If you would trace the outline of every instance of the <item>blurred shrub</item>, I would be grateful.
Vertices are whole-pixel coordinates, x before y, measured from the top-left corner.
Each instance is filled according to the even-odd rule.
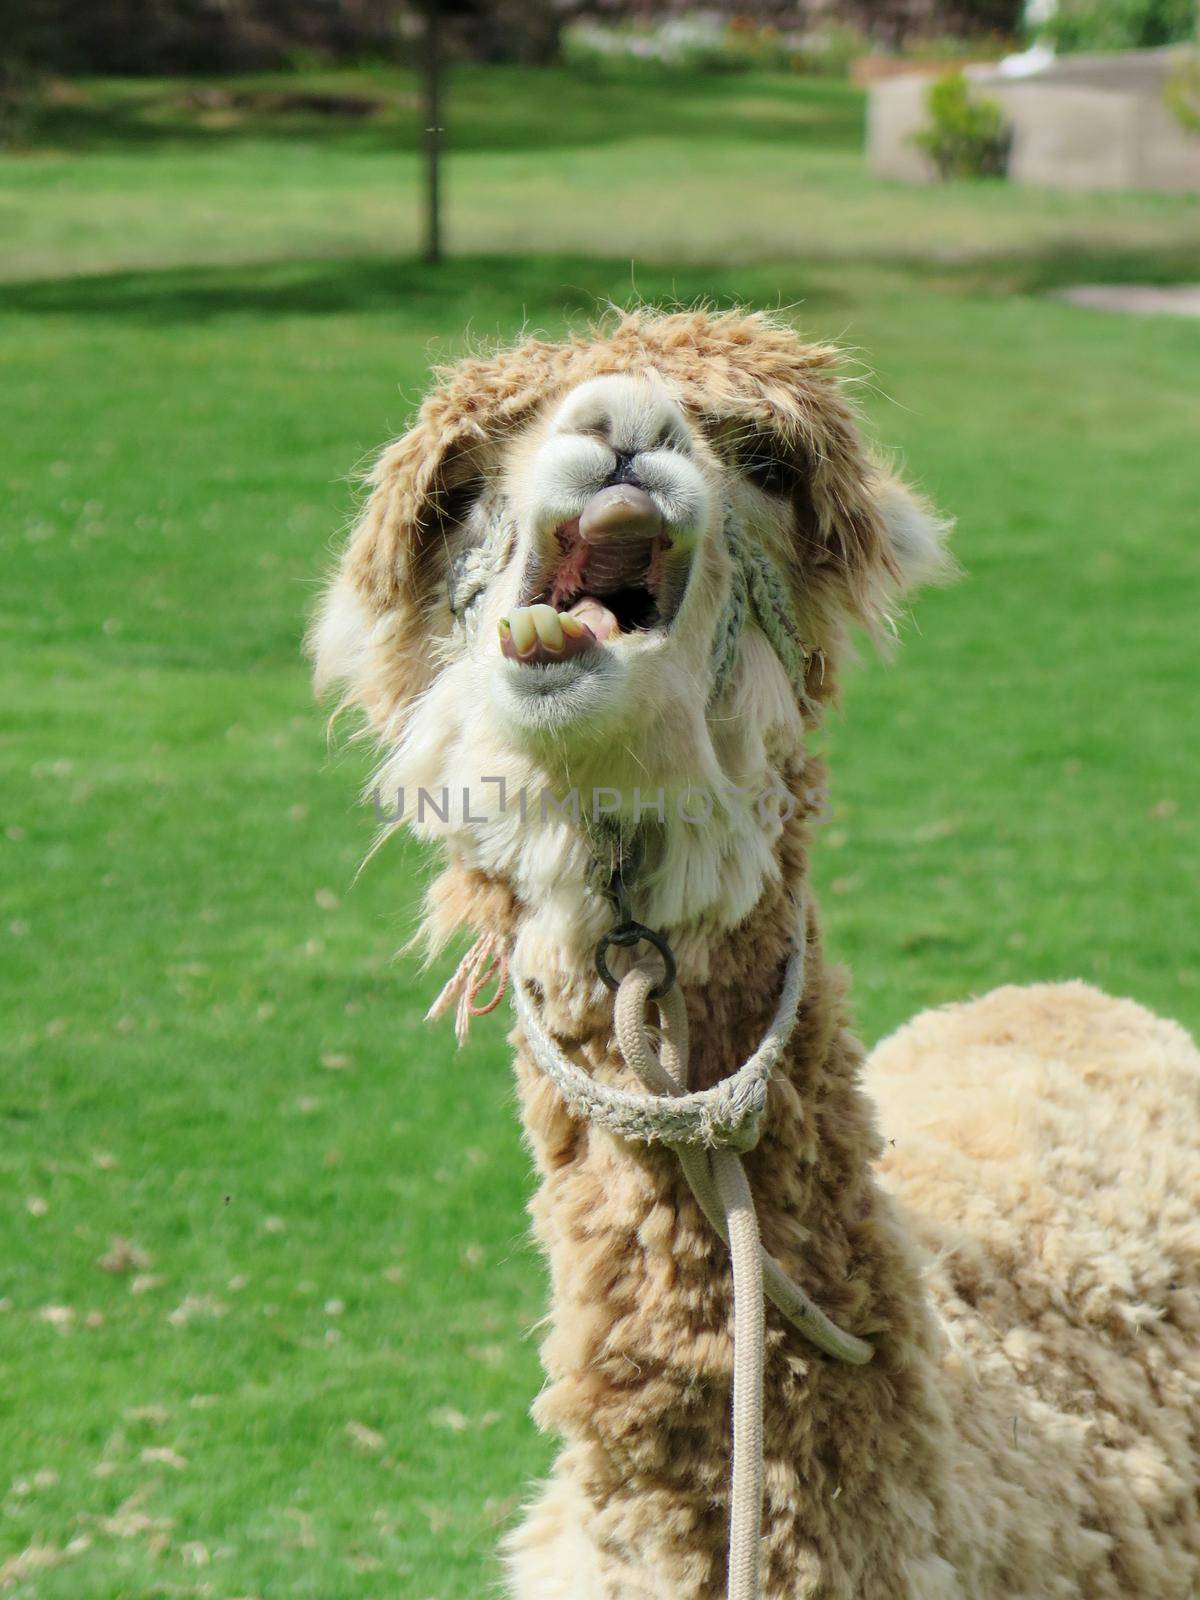
[[[53,72],[145,75],[315,68],[332,62],[403,61],[413,57],[424,27],[423,15],[430,0],[326,0],[300,5],[294,0],[0,0],[0,57],[15,55],[37,69]],[[437,0],[447,54],[491,62],[544,64],[557,58],[562,26],[583,0]]]
[[[1187,132],[1200,134],[1200,54],[1194,54],[1185,58],[1167,80],[1164,86],[1164,100],[1170,112]]]
[[[840,19],[861,25],[869,35],[874,47],[895,54],[927,54],[929,46],[939,37],[956,41],[955,55],[977,57],[980,41],[990,38],[1013,39],[1021,30],[1026,0],[837,0],[836,10]]]
[[[869,38],[860,28],[848,23],[833,22],[800,37],[793,55],[793,64],[797,70],[813,75],[840,79],[848,76],[853,62],[867,53],[871,47]]]
[[[1019,32],[1027,0],[938,0],[931,8],[932,16],[938,26],[952,34],[974,40],[989,34],[1010,38]]]
[[[869,48],[868,36],[858,26],[834,21],[807,32],[782,29],[741,15],[728,20],[711,14],[671,17],[656,23],[599,24],[585,21],[568,27],[563,34],[563,54],[571,65],[588,69],[607,61],[647,61],[692,72],[733,73],[751,70],[790,70],[813,75],[845,78],[852,62]]]
[[[42,82],[38,73],[21,57],[10,53],[0,57],[0,149],[16,148],[24,144],[36,120],[42,97]]]
[[[617,26],[581,23],[564,30],[563,54],[571,65],[589,67],[604,61],[646,61],[698,72],[735,72],[791,66],[792,56],[786,37],[773,28],[742,17],[728,22],[714,16],[673,17],[656,24],[629,23]]]
[[[298,52],[326,61],[391,50],[398,29],[392,0],[343,0],[331,5],[299,6],[288,0],[91,0],[0,0],[0,47],[6,55],[16,52],[35,69],[65,73],[167,74],[194,71],[229,71],[283,66]]]
[[[760,23],[748,17],[734,17],[724,29],[720,50],[711,59],[711,65],[718,70],[744,70],[752,68],[786,69],[795,66],[795,35],[781,31],[775,26]]]
[[[942,62],[946,65],[996,60],[1012,52],[1016,46],[1014,36],[993,32],[985,35],[964,36],[959,34],[943,34],[912,41],[906,46],[905,54],[912,59],[927,63]]]
[[[928,154],[941,180],[1004,176],[1012,134],[1005,124],[1001,105],[992,98],[970,96],[968,83],[962,72],[951,72],[937,79],[926,96],[931,125],[913,135],[913,142]]]
[[[846,79],[855,63],[865,60],[974,61],[997,58],[1013,49],[1013,33],[998,31],[997,18],[1014,23],[1021,0],[920,0],[916,6],[891,0],[868,4],[846,0],[822,21],[802,28],[784,24],[804,16],[804,8],[779,6],[775,24],[750,15],[727,16],[714,11],[646,19],[626,0],[614,0],[604,22],[589,15],[565,26],[562,54],[573,67],[597,71],[604,62],[648,62],[694,72],[739,72],[753,69],[788,70],[812,76]],[[915,11],[920,10],[921,27],[916,25]]]
[[[1059,51],[1105,51],[1154,47],[1185,41],[1194,36],[1197,23],[1195,0],[1061,0],[1058,10],[1046,22],[1041,32]]]

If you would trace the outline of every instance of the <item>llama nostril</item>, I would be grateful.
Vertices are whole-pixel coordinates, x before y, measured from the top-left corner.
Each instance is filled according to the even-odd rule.
[[[640,482],[634,470],[635,453],[614,450],[616,464],[615,469],[607,482],[611,485],[631,484],[640,487]]]
[[[653,538],[662,531],[662,516],[651,497],[644,489],[629,483],[617,483],[600,490],[586,504],[579,518],[579,534],[584,541],[592,544],[630,536]]]

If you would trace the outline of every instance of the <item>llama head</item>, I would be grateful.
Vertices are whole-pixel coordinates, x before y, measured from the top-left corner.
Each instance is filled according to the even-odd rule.
[[[458,862],[505,880],[553,948],[586,944],[605,917],[596,868],[636,836],[643,865],[641,915],[677,932],[735,926],[773,875],[783,807],[798,761],[805,724],[832,693],[852,625],[883,635],[902,594],[941,569],[943,524],[868,453],[838,382],[836,353],[759,314],[627,314],[608,330],[557,345],[536,341],[444,371],[410,431],[378,460],[369,497],[312,633],[318,688],[339,684],[385,750],[374,791],[393,818],[446,841]]]

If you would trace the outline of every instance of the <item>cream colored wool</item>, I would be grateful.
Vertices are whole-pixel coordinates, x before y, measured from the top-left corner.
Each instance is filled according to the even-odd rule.
[[[825,1360],[767,1307],[765,1600],[1197,1600],[1200,1576],[1200,1055],[1179,1028],[1079,984],[1008,990],[918,1018],[863,1062],[807,889],[809,950],[799,1021],[769,1092],[761,1140],[746,1159],[765,1246],[841,1326],[876,1342],[875,1361],[852,1369]],[[814,660],[807,693],[828,699],[850,625],[884,626],[894,599],[937,567],[937,522],[863,450],[831,356],[763,317],[625,317],[610,330],[562,347],[534,342],[448,373],[409,435],[386,453],[315,636],[319,675],[365,711],[393,779],[448,777],[500,760],[515,778],[564,767],[584,783],[598,770],[593,742],[564,733],[550,755],[468,701],[487,684],[485,646],[459,637],[437,596],[460,533],[439,512],[469,464],[497,518],[520,504],[533,447],[564,392],[598,373],[654,373],[685,415],[713,504],[677,630],[705,662],[729,583],[718,528],[729,508],[786,573]],[[514,1600],[719,1600],[724,1593],[731,1355],[729,1263],[668,1151],[630,1144],[573,1119],[514,1033],[522,1116],[541,1180],[531,1211],[552,1278],[551,1330],[542,1348],[548,1381],[533,1414],[564,1443],[552,1476],[506,1544],[507,1574]],[[771,1019],[792,935],[792,893],[806,882],[813,796],[824,786],[784,672],[750,629],[726,695],[710,714],[703,675],[662,655],[659,721],[640,694],[604,760],[650,766],[661,746],[671,770],[778,779],[799,801],[790,821],[740,834],[666,829],[654,837],[641,915],[663,926],[677,948],[692,1040],[693,1088],[714,1083],[745,1060]],[[589,944],[609,914],[586,884],[587,848],[567,827],[527,837],[493,823],[440,830],[450,862],[431,892],[426,923],[434,944],[462,926],[511,938],[542,985],[545,1023],[604,1080],[633,1087],[611,1047],[611,999],[589,974]],[[795,474],[786,514],[740,482],[737,458],[721,441],[763,431]]]

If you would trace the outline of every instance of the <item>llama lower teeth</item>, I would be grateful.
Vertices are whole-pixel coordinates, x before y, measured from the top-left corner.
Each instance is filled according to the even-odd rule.
[[[516,654],[522,656],[528,653],[537,642],[537,631],[531,608],[523,607],[514,611],[508,620],[511,641]]]
[[[596,647],[596,637],[587,624],[587,618],[558,613],[549,605],[541,603],[518,608],[498,622],[501,655],[526,665],[545,665],[574,657]]]
[[[536,604],[528,610],[536,630],[537,638],[544,647],[553,652],[560,652],[564,644],[564,633],[559,616],[551,606],[544,604]]]

